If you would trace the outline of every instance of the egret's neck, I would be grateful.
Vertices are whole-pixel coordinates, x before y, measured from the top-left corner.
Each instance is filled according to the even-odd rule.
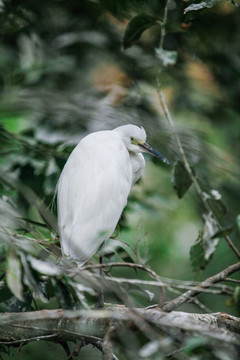
[[[129,152],[132,168],[132,175],[133,173],[132,181],[132,185],[136,183],[137,181],[142,175],[145,164],[145,161],[143,156],[141,153]]]

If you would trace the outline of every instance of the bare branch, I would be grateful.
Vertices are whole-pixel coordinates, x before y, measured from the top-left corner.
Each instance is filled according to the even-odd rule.
[[[115,327],[113,323],[111,321],[110,323],[104,337],[103,342],[103,360],[112,360],[113,354],[113,345],[111,337],[114,331],[115,331]]]
[[[12,345],[16,344],[25,343],[31,342],[37,340],[48,340],[48,339],[57,337],[57,334],[53,333],[53,334],[37,336],[28,338],[26,339],[21,339],[9,341],[0,341],[0,344],[8,345]]]
[[[102,349],[104,336],[109,328],[109,324],[112,320],[114,323],[129,329],[136,328],[137,324],[135,313],[139,314],[139,319],[144,318],[148,323],[153,325],[157,328],[169,333],[178,331],[183,335],[183,331],[187,334],[200,334],[215,340],[239,346],[240,340],[240,319],[223,313],[201,314],[178,312],[174,311],[170,313],[163,312],[159,309],[150,309],[134,308],[134,313],[129,309],[123,306],[115,306],[100,310],[91,310],[65,311],[61,309],[55,310],[45,310],[32,312],[18,313],[0,313],[0,341],[6,344],[24,341],[31,341],[34,339],[47,337],[48,340],[61,341],[75,341],[80,340],[86,343],[97,344]]]
[[[159,48],[162,49],[163,47],[163,43],[166,32],[166,31],[165,27],[167,22],[168,8],[169,4],[171,0],[167,0],[166,3],[165,7],[164,8],[164,13],[163,20],[161,24],[161,32],[159,44]]]
[[[240,285],[240,280],[230,278],[226,278],[225,281],[235,283]]]
[[[240,270],[240,262],[230,266],[222,271],[200,283],[200,284],[196,286],[191,290],[189,290],[175,299],[163,306],[163,310],[166,311],[171,311],[175,309],[187,301],[200,293],[201,293],[202,289],[211,287],[214,283],[220,282],[225,280],[228,276]]]
[[[158,281],[161,285],[159,286],[164,286],[159,276],[152,270],[144,265],[140,264],[131,263],[127,262],[109,262],[111,263],[96,264],[92,265],[88,265],[78,268],[78,270],[86,270],[100,268],[104,268],[109,267],[107,268],[116,267],[127,267],[131,268],[140,269],[149,273],[151,277]]]
[[[105,264],[106,263],[100,264],[88,265],[78,268],[80,270],[86,270],[99,268],[103,268],[110,267],[108,268],[117,267],[127,267],[131,268],[140,269],[146,272],[154,279],[158,282],[158,284],[160,291],[160,299],[159,303],[160,307],[163,304],[165,296],[164,287],[164,285],[161,280],[157,273],[152,270],[144,265],[140,264],[131,263],[123,262],[111,262],[113,263],[109,263]]]
[[[169,289],[170,285],[157,281],[142,280],[136,279],[120,278],[114,277],[110,276],[112,277],[105,277],[105,280],[108,281],[123,284],[121,283],[126,283],[138,285],[145,285],[152,286],[156,287],[163,286]],[[229,286],[223,285],[218,289],[207,289],[203,288],[202,287],[201,292],[214,294],[217,295],[228,295],[232,296],[234,292],[234,288],[233,288]],[[173,284],[172,287],[174,288],[186,290],[190,290],[194,289],[196,285],[191,285],[193,286],[187,285],[177,284]],[[97,274],[92,274],[91,276],[95,277],[100,279],[101,277]]]

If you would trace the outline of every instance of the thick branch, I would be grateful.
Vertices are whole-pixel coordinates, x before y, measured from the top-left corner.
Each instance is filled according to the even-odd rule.
[[[144,318],[148,323],[169,333],[173,332],[177,332],[182,335],[191,333],[196,334],[200,334],[222,342],[233,344],[239,346],[240,340],[240,322],[239,318],[222,313],[204,314],[196,314],[180,312],[175,312],[167,313],[157,309],[151,309],[135,308],[134,311],[121,305],[100,310],[65,311],[61,309],[55,310],[46,310],[22,313],[4,313],[0,314],[0,343],[13,344],[36,340],[36,338],[57,341],[75,341],[79,340],[91,343],[102,342],[104,336],[109,328],[110,321],[114,321],[115,324],[126,327],[130,329],[137,326],[137,319],[136,314],[139,314],[138,318]]]

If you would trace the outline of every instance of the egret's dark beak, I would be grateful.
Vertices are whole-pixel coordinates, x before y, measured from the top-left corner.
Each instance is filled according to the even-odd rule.
[[[140,146],[143,150],[144,148],[144,151],[151,154],[156,157],[160,159],[165,163],[170,164],[170,162],[161,154],[155,149],[150,146],[150,145],[145,142],[138,142],[138,146]]]

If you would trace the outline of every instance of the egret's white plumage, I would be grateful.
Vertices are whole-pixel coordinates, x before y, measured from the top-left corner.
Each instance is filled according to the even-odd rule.
[[[123,210],[127,203],[127,199],[132,186],[142,175],[145,162],[141,152],[145,151],[162,158],[164,162],[169,162],[146,143],[146,134],[144,128],[132,125],[125,125],[110,131],[101,131],[93,133],[83,138],[73,151],[64,167],[57,185],[58,207],[58,219],[61,245],[63,253],[71,258],[77,259],[80,263],[84,263],[97,251],[99,247],[114,231]]]

